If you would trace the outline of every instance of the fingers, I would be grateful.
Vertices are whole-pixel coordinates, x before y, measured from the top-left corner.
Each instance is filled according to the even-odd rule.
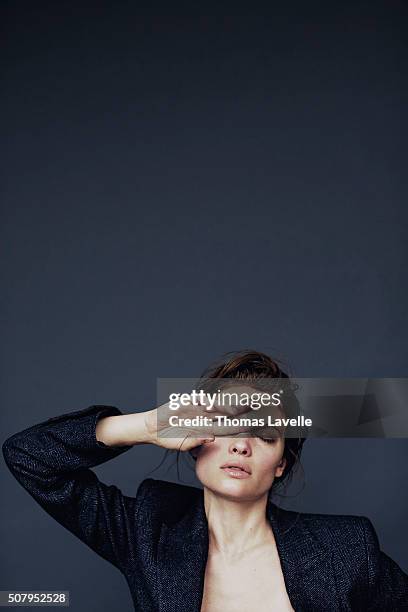
[[[208,436],[204,438],[200,437],[201,438],[190,437],[187,435],[180,443],[179,447],[178,447],[180,451],[188,451],[201,445],[210,444],[215,440],[215,436]]]

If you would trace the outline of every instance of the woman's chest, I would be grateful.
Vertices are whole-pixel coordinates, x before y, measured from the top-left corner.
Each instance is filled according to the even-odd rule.
[[[271,545],[252,555],[245,555],[242,560],[227,561],[221,556],[209,553],[205,573],[204,588],[201,612],[251,612],[255,610],[259,612],[271,612],[275,610],[282,612],[293,612],[286,588],[278,554],[275,547]]]

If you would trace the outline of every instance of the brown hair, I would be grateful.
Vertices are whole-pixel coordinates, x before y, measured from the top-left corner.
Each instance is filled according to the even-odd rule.
[[[289,375],[281,369],[277,360],[264,353],[254,350],[240,350],[224,354],[221,359],[207,367],[200,377],[209,382],[215,379],[226,378],[256,381],[262,379],[276,379],[277,384],[280,378],[289,381]],[[285,480],[299,462],[302,449],[305,439],[300,437],[286,438],[283,456],[286,460],[286,465],[282,476],[275,478],[273,488]],[[291,385],[285,384],[285,390],[283,404],[285,412],[293,411],[299,413],[299,403]]]

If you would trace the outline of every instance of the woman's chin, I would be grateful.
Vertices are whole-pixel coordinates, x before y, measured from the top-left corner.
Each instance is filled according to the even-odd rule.
[[[244,496],[245,497],[251,496],[251,487],[247,481],[234,480],[230,479],[232,480],[226,482],[218,483],[213,487],[209,487],[215,494],[232,499],[242,500]]]

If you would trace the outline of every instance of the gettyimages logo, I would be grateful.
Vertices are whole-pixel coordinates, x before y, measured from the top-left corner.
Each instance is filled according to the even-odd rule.
[[[170,410],[176,410],[183,406],[193,405],[196,406],[203,406],[208,410],[212,410],[216,407],[246,407],[257,410],[264,406],[281,406],[281,395],[284,390],[270,394],[265,392],[261,393],[237,391],[222,391],[219,389],[213,393],[207,392],[202,389],[198,390],[194,389],[189,393],[171,393],[169,397],[169,406]]]

